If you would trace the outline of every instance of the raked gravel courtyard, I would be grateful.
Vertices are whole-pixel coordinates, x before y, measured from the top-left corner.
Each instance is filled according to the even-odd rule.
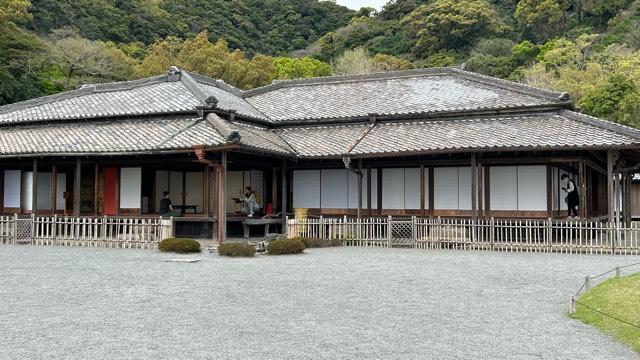
[[[638,260],[630,257],[361,248],[310,249],[305,255],[279,257],[261,256],[251,259],[230,259],[207,253],[185,256],[204,259],[197,263],[169,263],[164,260],[178,256],[146,250],[99,249],[0,245],[0,359],[608,359],[640,359],[636,354],[595,329],[567,317],[569,299],[585,276]]]

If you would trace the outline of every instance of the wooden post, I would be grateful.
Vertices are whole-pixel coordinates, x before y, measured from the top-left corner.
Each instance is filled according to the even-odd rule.
[[[614,150],[607,150],[607,189],[608,219],[609,223],[612,224],[614,220],[615,201],[614,192],[614,181],[613,177],[614,159]]]
[[[286,234],[287,229],[288,195],[288,176],[287,163],[286,159],[283,159],[282,168],[282,201],[281,199],[282,204],[281,208],[282,216],[282,234]]]
[[[80,203],[81,181],[81,161],[80,157],[76,157],[75,174],[74,179],[73,212],[74,216],[80,216]]]
[[[51,211],[51,215],[54,216],[57,210],[57,166],[53,164],[52,168],[51,181],[50,195]]]
[[[38,169],[38,162],[37,158],[33,158],[32,181],[32,187],[31,192],[32,190],[31,212],[33,214],[35,214],[37,210],[37,191]]]
[[[224,149],[221,152],[221,165],[217,172],[218,176],[217,187],[218,207],[217,240],[218,244],[223,243],[226,238],[226,218],[227,214],[226,205],[226,180],[227,167],[228,163],[227,158],[227,153]]]
[[[546,201],[547,203],[547,217],[552,219],[553,215],[553,169],[550,165],[546,165],[546,175],[547,187],[546,185],[547,197]]]
[[[272,208],[274,211],[279,208],[278,207],[278,189],[277,176],[277,172],[275,168],[273,168],[272,171],[272,191],[271,189],[272,196],[271,198]]]
[[[425,170],[424,164],[421,164],[419,169],[419,173],[420,201],[420,212],[422,216],[425,216],[425,203],[426,199],[425,192],[425,178],[424,174]]]
[[[578,177],[579,199],[579,210],[578,214],[580,218],[584,219],[587,217],[586,190],[585,162],[581,160],[578,165]]]
[[[359,160],[358,170],[357,175],[357,184],[358,198],[357,219],[359,220],[361,219],[362,211],[363,200],[362,196],[363,182],[362,161],[363,160]]]
[[[472,225],[471,240],[475,241],[477,214],[477,167],[476,154],[472,152],[471,157],[471,194],[472,200],[471,198],[472,218]]]
[[[205,215],[205,217],[208,217],[210,213],[210,201],[211,193],[210,195],[211,183],[211,173],[209,165],[205,165],[204,174],[204,202],[203,211]]]
[[[631,205],[631,179],[633,175],[631,172],[625,172],[624,175],[623,206],[624,204],[623,212],[624,222],[626,227],[630,227],[632,222]]]
[[[97,162],[94,165],[94,191],[93,210],[94,216],[98,216],[98,212],[99,208],[98,209],[99,189],[99,166]]]
[[[370,165],[367,169],[367,203],[368,215],[371,216],[372,214],[372,207],[371,194],[372,196],[371,189],[372,181],[371,170],[372,172]]]

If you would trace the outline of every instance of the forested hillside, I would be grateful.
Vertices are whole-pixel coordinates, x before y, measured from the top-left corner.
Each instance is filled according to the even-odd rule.
[[[306,0],[129,0],[96,1],[83,0],[0,0],[0,105],[73,88],[83,83],[131,79],[164,73],[172,64],[216,78],[245,89],[266,84],[278,79],[374,72],[424,67],[465,65],[468,70],[571,93],[581,111],[634,126],[640,126],[640,0],[391,0],[380,12],[367,8],[351,11],[330,1]]]

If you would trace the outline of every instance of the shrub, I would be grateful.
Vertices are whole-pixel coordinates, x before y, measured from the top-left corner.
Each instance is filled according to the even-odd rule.
[[[169,238],[161,241],[159,245],[159,250],[163,252],[189,253],[196,253],[201,252],[201,247],[199,242],[195,240],[191,239],[181,238]]]
[[[220,256],[239,257],[254,257],[256,252],[256,247],[244,242],[226,242],[228,243],[223,243],[218,246],[218,253]]]
[[[292,238],[290,239],[276,240],[269,243],[267,247],[267,252],[272,255],[298,254],[303,252],[305,248],[305,244],[303,242],[300,238]]]
[[[342,241],[340,240],[335,239],[331,240],[327,240],[315,238],[296,238],[301,240],[304,244],[306,248],[319,248],[337,246],[342,246]]]

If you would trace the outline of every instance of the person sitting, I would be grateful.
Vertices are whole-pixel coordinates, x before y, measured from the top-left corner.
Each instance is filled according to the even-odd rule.
[[[243,203],[241,211],[243,214],[247,214],[248,217],[253,217],[254,213],[261,208],[257,202],[255,194],[250,186],[247,186],[244,193],[241,195],[240,200]]]
[[[175,211],[172,205],[171,199],[169,197],[169,191],[163,191],[161,201],[160,199],[159,208],[159,212],[161,216],[166,217],[172,217],[179,216],[179,212]]]

